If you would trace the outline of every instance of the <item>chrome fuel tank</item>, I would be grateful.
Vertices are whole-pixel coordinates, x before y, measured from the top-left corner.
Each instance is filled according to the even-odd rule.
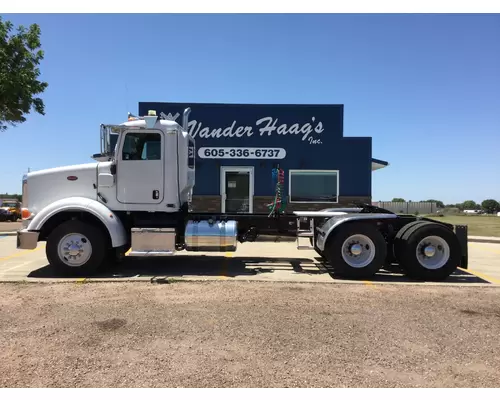
[[[211,223],[208,221],[188,221],[185,231],[185,240],[186,250],[191,251],[209,251],[222,252],[235,251],[237,247],[237,222],[232,220],[230,221],[215,221]]]

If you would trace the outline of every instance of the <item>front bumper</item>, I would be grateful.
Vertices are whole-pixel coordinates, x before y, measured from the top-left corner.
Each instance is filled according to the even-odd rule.
[[[28,231],[27,229],[24,229],[17,231],[17,248],[20,249],[26,249],[31,250],[36,248],[38,242],[39,232],[33,231]]]

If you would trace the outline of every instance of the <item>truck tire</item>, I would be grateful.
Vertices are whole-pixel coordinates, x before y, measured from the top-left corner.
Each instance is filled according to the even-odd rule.
[[[107,239],[102,230],[94,226],[78,220],[71,220],[62,223],[53,230],[47,238],[46,253],[48,261],[57,274],[72,276],[86,276],[94,274],[99,268],[105,259],[107,252]]]
[[[403,241],[404,241],[403,236],[412,229],[417,226],[430,223],[431,222],[418,220],[410,223],[402,227],[397,233],[393,241],[393,253],[395,260],[399,262],[399,260],[401,256],[401,249]]]
[[[330,270],[336,275],[350,279],[366,279],[371,277],[379,271],[384,264],[387,254],[387,244],[383,236],[375,226],[365,223],[357,222],[338,227],[338,232],[333,232],[334,236],[326,242],[325,251],[326,257],[330,264]]]
[[[449,277],[456,269],[460,265],[461,255],[461,250],[459,241],[453,231],[439,224],[427,222],[429,223],[417,225],[411,228],[403,235],[401,244],[400,265],[407,276],[415,280],[441,281]]]

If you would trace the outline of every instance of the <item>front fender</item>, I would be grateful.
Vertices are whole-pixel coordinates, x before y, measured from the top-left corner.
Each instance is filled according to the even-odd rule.
[[[40,231],[46,222],[52,217],[60,212],[75,211],[87,212],[93,215],[99,219],[107,229],[109,233],[113,247],[118,247],[126,244],[127,240],[127,236],[123,225],[118,217],[109,208],[95,200],[81,197],[71,197],[59,200],[49,205],[36,214],[26,227],[28,231]]]
[[[352,221],[374,220],[385,219],[393,219],[399,217],[395,214],[369,213],[357,213],[353,214],[348,214],[341,216],[335,216],[331,218],[322,225],[318,230],[316,245],[321,252],[325,251],[325,246],[328,239],[331,234],[340,226],[345,223]]]

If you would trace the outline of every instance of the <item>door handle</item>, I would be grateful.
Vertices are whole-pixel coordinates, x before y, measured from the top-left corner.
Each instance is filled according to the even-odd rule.
[[[153,190],[152,196],[155,200],[159,198],[159,190]]]

